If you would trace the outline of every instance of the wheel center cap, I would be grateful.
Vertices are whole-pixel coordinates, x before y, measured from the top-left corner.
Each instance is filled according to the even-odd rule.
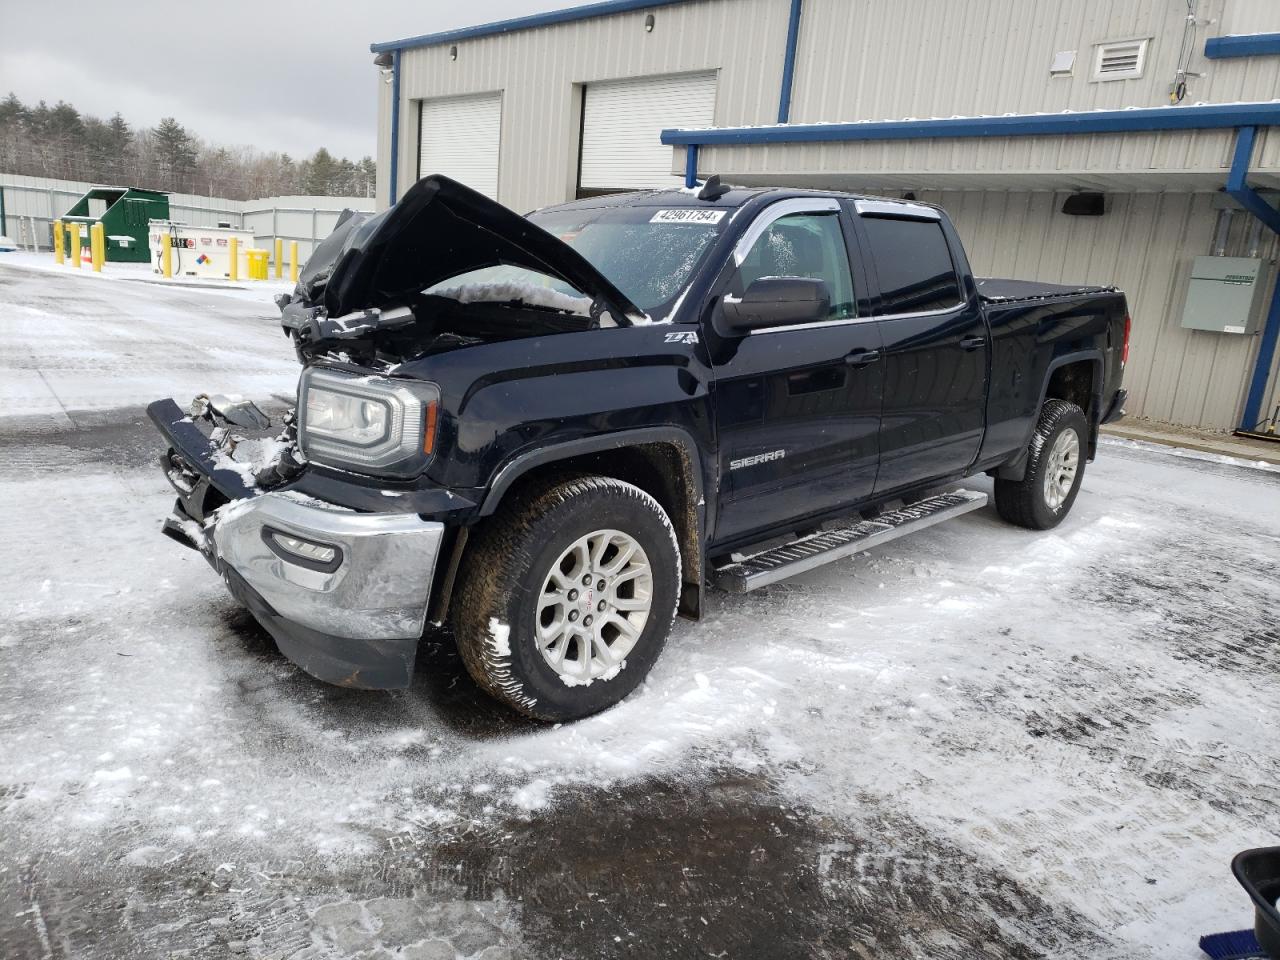
[[[594,606],[594,590],[588,588],[583,590],[579,596],[579,605],[581,610],[584,614],[590,612]]]

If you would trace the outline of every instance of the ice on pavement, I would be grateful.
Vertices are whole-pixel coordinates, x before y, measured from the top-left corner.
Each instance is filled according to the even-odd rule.
[[[1280,479],[1273,473],[1109,443],[1089,468],[1073,515],[1056,531],[1033,535],[982,511],[742,598],[713,594],[702,623],[680,621],[647,683],[619,707],[574,725],[534,726],[477,705],[459,718],[430,674],[396,694],[338,690],[312,681],[272,649],[199,556],[159,537],[158,525],[173,499],[142,433],[69,430],[57,415],[220,389],[255,396],[292,389],[298,369],[265,304],[119,284],[75,296],[0,266],[0,329],[9,344],[0,392],[0,492],[5,532],[0,541],[0,729],[0,827],[9,860],[58,857],[110,865],[123,878],[196,853],[236,876],[244,864],[306,859],[323,864],[375,863],[391,849],[550,813],[581,789],[636,789],[655,779],[697,783],[714,769],[766,774],[789,802],[837,822],[861,823],[868,808],[886,809],[1077,915],[1126,955],[1190,959],[1198,934],[1247,925],[1250,913],[1226,866],[1237,850],[1277,840],[1275,785],[1280,782],[1280,649],[1272,615],[1280,569]],[[33,435],[25,425],[33,414],[51,421]]]
[[[206,391],[235,392],[260,401],[295,395],[299,369],[290,343],[273,320],[280,317],[268,285],[239,291],[105,280],[89,272],[54,267],[51,255],[5,254],[0,267],[19,266],[6,271],[7,287],[0,331],[6,349],[0,359],[0,417],[22,417],[57,428],[73,424],[76,411],[111,410],[173,395],[184,407],[194,394]],[[49,297],[49,290],[75,290],[73,297]]]

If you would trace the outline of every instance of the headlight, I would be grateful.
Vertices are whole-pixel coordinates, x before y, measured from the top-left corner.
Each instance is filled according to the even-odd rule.
[[[438,414],[439,390],[431,383],[356,376],[310,367],[303,372],[299,392],[299,444],[304,457],[318,463],[386,476],[412,476],[420,472],[431,455]]]

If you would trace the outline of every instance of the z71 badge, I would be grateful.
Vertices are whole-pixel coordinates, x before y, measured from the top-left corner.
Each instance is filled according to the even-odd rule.
[[[699,338],[697,331],[688,331],[686,332],[669,332],[665,334],[664,342],[671,343],[698,344]]]

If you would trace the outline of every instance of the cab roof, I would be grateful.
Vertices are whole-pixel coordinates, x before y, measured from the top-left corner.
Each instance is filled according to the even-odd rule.
[[[758,197],[771,194],[775,199],[818,197],[857,200],[885,200],[898,203],[905,202],[900,198],[884,197],[868,194],[858,194],[841,191],[791,187],[752,187],[730,186],[726,192],[714,200],[700,200],[696,191],[684,188],[638,191],[604,194],[547,206],[534,212],[549,210],[599,209],[613,207],[654,207],[737,208]],[[913,200],[907,201],[925,207],[935,206],[928,203]]]

